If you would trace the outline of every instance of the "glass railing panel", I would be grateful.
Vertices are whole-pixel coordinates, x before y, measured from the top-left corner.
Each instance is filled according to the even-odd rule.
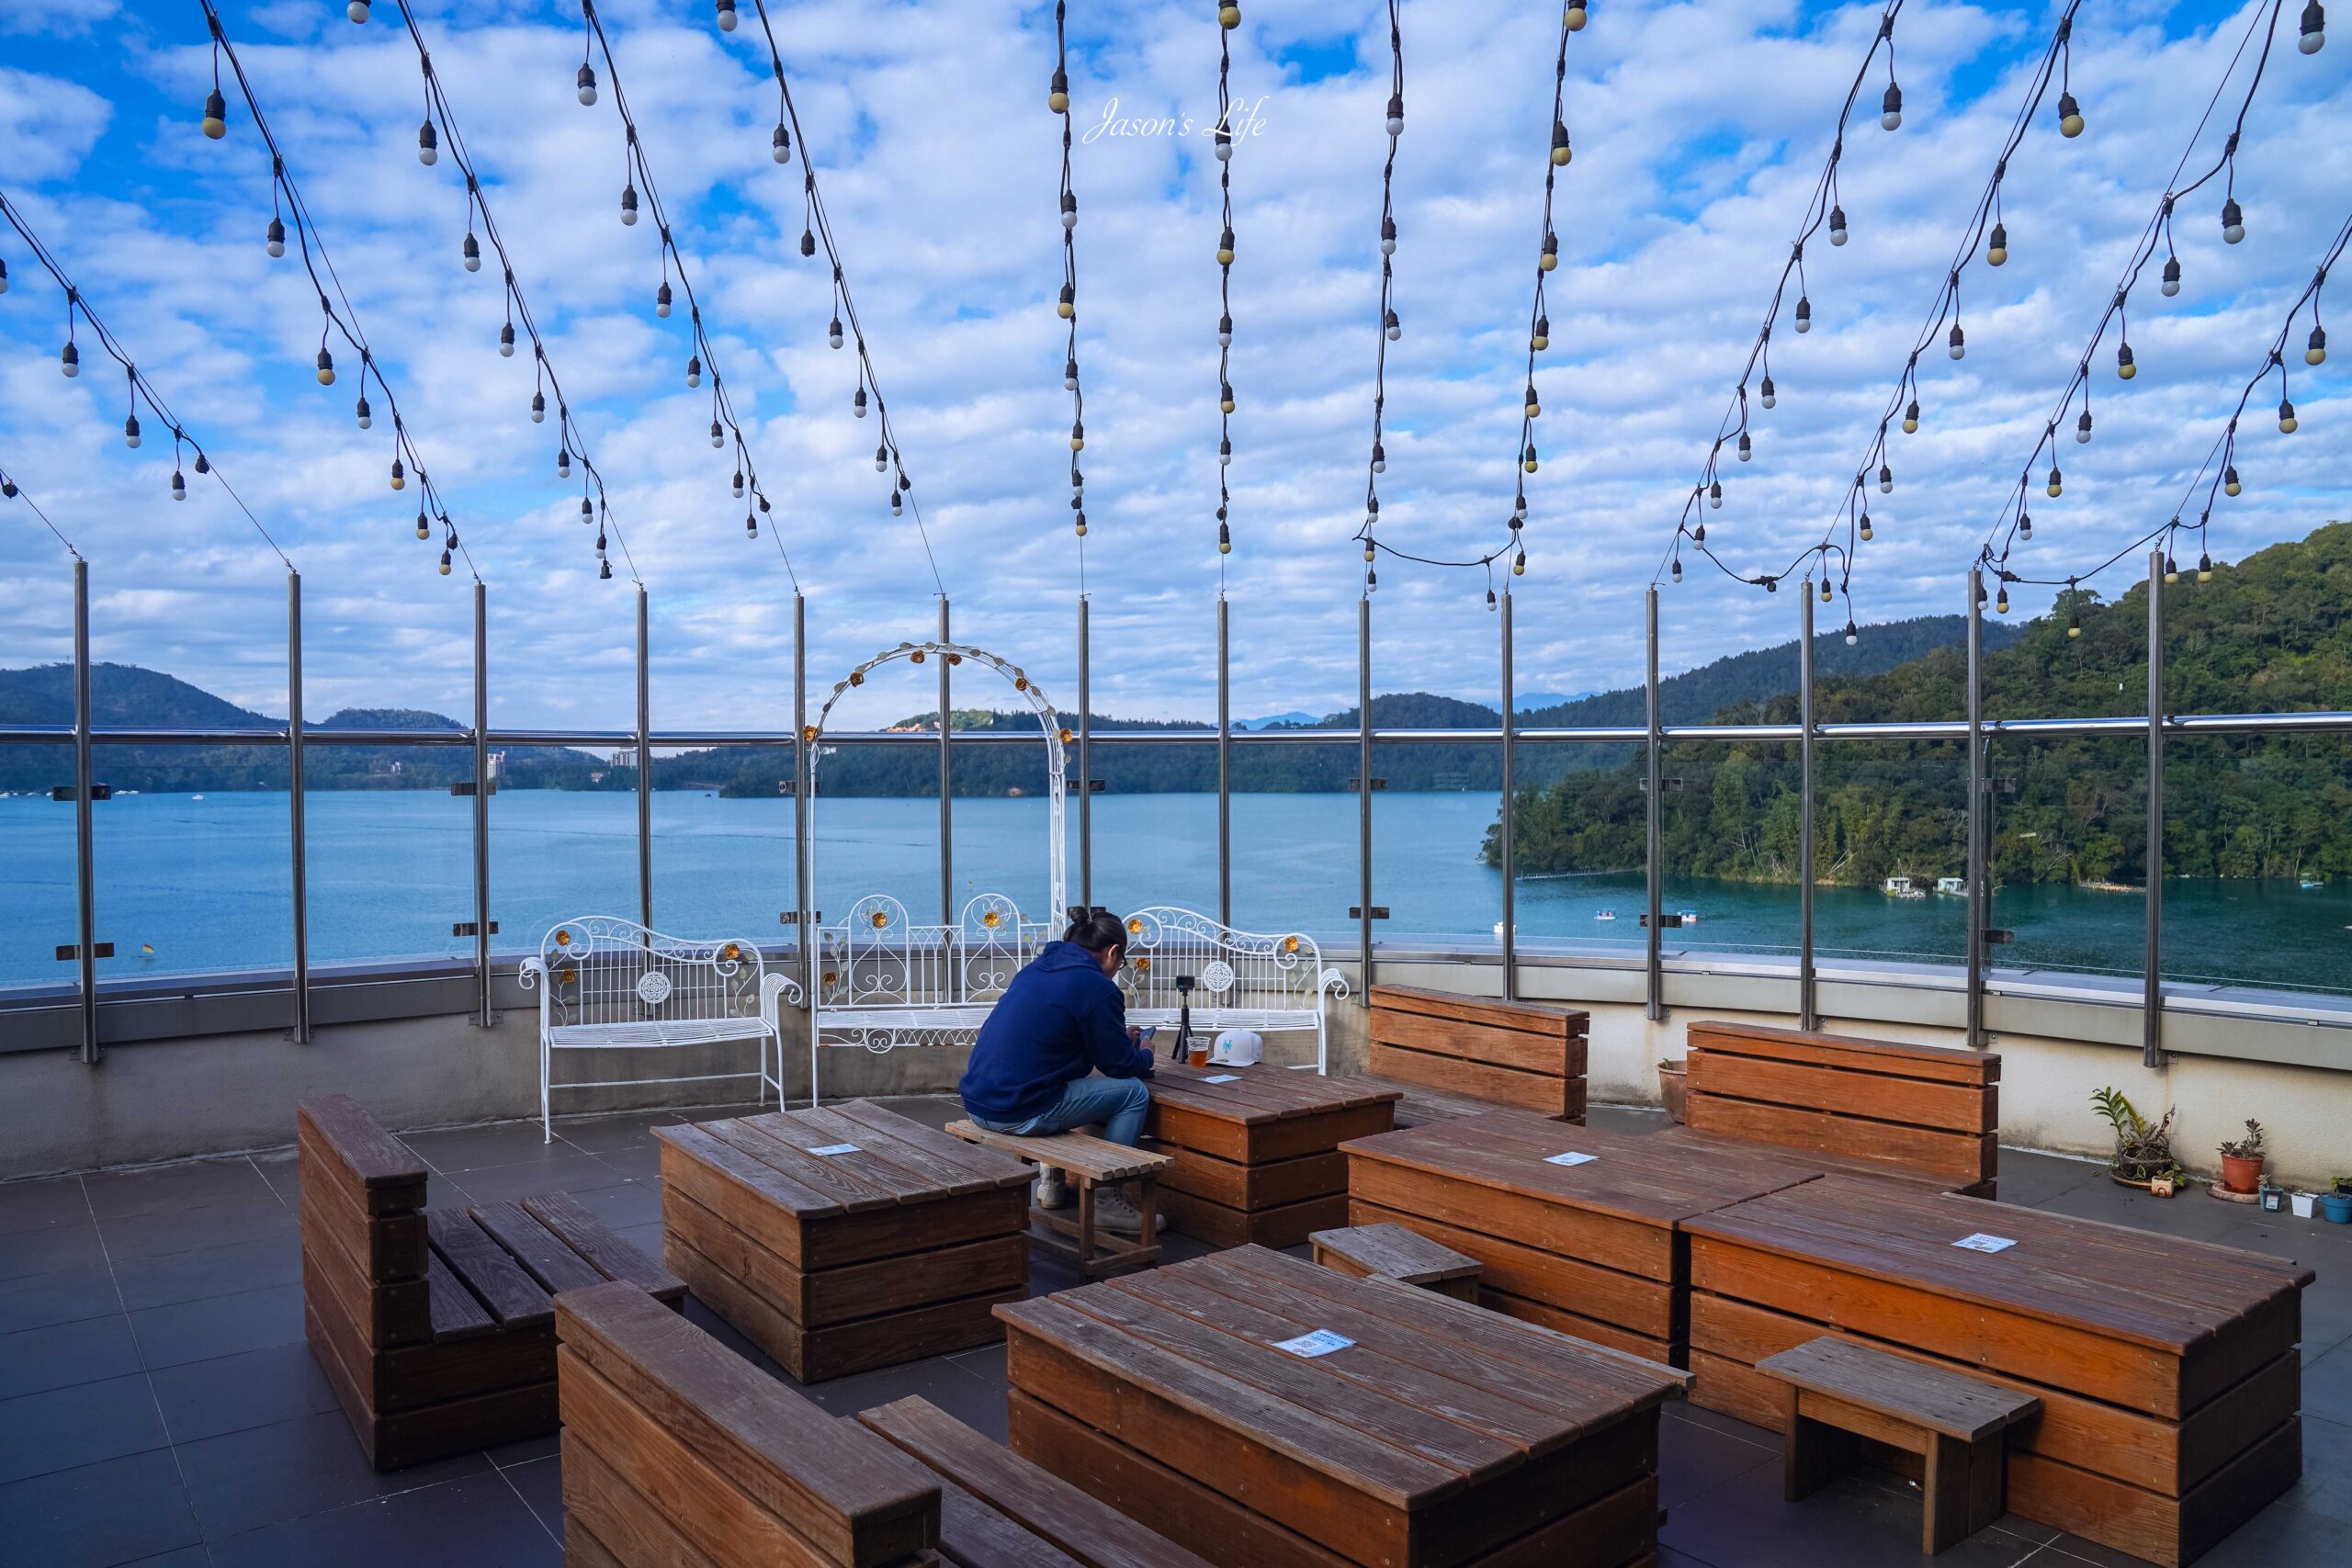
[[[97,964],[101,981],[160,975],[288,968],[292,963],[291,866],[288,758],[283,747],[97,747],[94,758],[98,783],[113,785],[113,796],[94,807],[99,942],[114,943],[114,955]],[[70,838],[71,805],[58,805]]]
[[[1389,915],[1374,924],[1376,942],[1499,947],[1503,875],[1498,838],[1501,748],[1498,742],[1386,744],[1374,748],[1374,778],[1385,782],[1374,796],[1374,898]]]
[[[1237,745],[1233,759],[1233,923],[1261,932],[1303,931],[1325,942],[1328,956],[1351,953],[1357,928],[1349,909],[1359,902],[1360,800],[1352,786],[1359,755],[1354,746],[1317,744]]]
[[[306,807],[311,951],[313,965],[471,957],[475,940],[453,932],[453,925],[474,920],[473,800],[450,794],[450,784],[472,779],[472,755],[466,746],[347,747],[306,746]],[[503,925],[492,946],[504,952],[524,944]],[[495,896],[492,918],[502,918]]]
[[[72,784],[75,777],[74,751],[70,746],[40,744],[0,746],[0,897],[6,900],[6,916],[0,922],[0,987],[75,982],[79,973],[72,962],[57,959],[56,948],[78,942],[78,891],[74,807],[71,801],[51,799],[52,788]]]
[[[2014,941],[1990,947],[1987,962],[2001,971],[2082,973],[2136,982],[2143,973],[2146,776],[2144,741],[2134,736],[2081,738],[2001,738],[1993,744],[1988,770],[1993,875],[1991,928],[2014,933]]]

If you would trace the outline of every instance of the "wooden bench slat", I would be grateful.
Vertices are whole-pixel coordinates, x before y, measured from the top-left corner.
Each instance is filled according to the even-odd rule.
[[[1881,1073],[1858,1061],[1833,1065],[1800,1064],[1702,1046],[1689,1053],[1688,1077],[1690,1091],[1970,1134],[1995,1131],[1997,1125],[1997,1086],[1957,1083]]]
[[[896,1205],[896,1193],[865,1179],[862,1174],[826,1156],[815,1156],[749,1119],[728,1119],[697,1124],[708,1134],[833,1201],[843,1213],[868,1213]]]
[[[1512,1029],[1375,1007],[1369,1015],[1369,1038],[1374,1043],[1422,1053],[1481,1062],[1498,1066],[1556,1077],[1581,1071],[1584,1045],[1582,1036],[1532,1033]]]
[[[2040,1399],[1962,1374],[1886,1354],[1826,1336],[1759,1360],[1757,1369],[1797,1388],[1808,1389],[1966,1442],[1976,1442],[2035,1414]]]
[[[667,1304],[673,1304],[684,1296],[685,1285],[636,1247],[620,1237],[568,1193],[556,1190],[522,1199],[521,1207],[605,1277],[639,1286]]]
[[[429,1258],[427,1272],[428,1307],[433,1340],[441,1343],[493,1333],[499,1324],[436,1254]]]
[[[901,1143],[910,1144],[953,1163],[960,1163],[1001,1187],[1026,1185],[1034,1174],[1017,1162],[990,1151],[978,1149],[924,1123],[899,1114],[869,1100],[859,1100],[835,1103],[826,1109],[860,1125],[883,1132]]]
[[[605,1282],[606,1276],[514,1201],[474,1206],[469,1212],[477,1224],[508,1251],[538,1283],[550,1293]]]
[[[1381,1275],[1412,1284],[1427,1284],[1474,1276],[1481,1271],[1479,1262],[1401,1224],[1385,1222],[1367,1225],[1314,1232],[1309,1238],[1317,1253],[1329,1250],[1357,1266],[1358,1272]]]
[[[991,1507],[1091,1568],[1209,1568],[1202,1559],[1146,1528],[1083,1491],[993,1441],[917,1395],[862,1412],[855,1418],[958,1487],[986,1500]],[[943,1540],[954,1544],[951,1523],[943,1517]]]
[[[2001,1058],[1997,1053],[1795,1030],[1713,1020],[1695,1020],[1689,1024],[1685,1036],[1692,1045],[1807,1063],[1837,1063],[1857,1057],[1872,1071],[1979,1086],[1999,1081]]]
[[[831,1131],[841,1142],[856,1142],[887,1161],[929,1182],[931,1191],[955,1195],[1024,1184],[1032,1174],[1007,1158],[944,1136],[917,1122],[862,1101],[848,1101],[794,1114],[809,1126]]]
[[[955,1168],[945,1188],[933,1175],[896,1164],[883,1146],[888,1139],[871,1139],[854,1129],[845,1136],[838,1117],[828,1120],[820,1111],[766,1113],[743,1120],[743,1124],[804,1154],[829,1171],[854,1179],[887,1194],[893,1202],[935,1199],[945,1191],[961,1192],[982,1190],[989,1184],[975,1180],[960,1167]],[[833,1155],[818,1155],[815,1149],[839,1148],[846,1143],[855,1147]]]
[[[655,1138],[690,1157],[691,1163],[723,1175],[737,1186],[746,1189],[760,1201],[804,1220],[826,1218],[847,1212],[840,1200],[759,1160],[713,1134],[705,1124],[655,1127]]]
[[[407,1198],[394,1207],[423,1207],[427,1171],[424,1162],[379,1125],[349,1095],[332,1094],[306,1099],[298,1103],[298,1122],[307,1125],[317,1136],[322,1147],[334,1154],[356,1184],[372,1193],[381,1192],[389,1199]],[[371,1202],[369,1212],[383,1212]]]
[[[1152,1153],[1077,1133],[1028,1136],[996,1132],[967,1120],[959,1120],[948,1124],[947,1132],[955,1137],[1104,1183],[1159,1173],[1173,1162],[1172,1156]]]
[[[510,1329],[533,1326],[551,1321],[552,1306],[550,1293],[463,1209],[445,1206],[425,1212],[433,1251],[481,1300],[501,1325]]]
[[[1503,1029],[1566,1036],[1585,1033],[1589,1026],[1589,1014],[1581,1010],[1557,1008],[1537,1003],[1509,1001],[1408,987],[1376,984],[1370,988],[1369,999],[1374,1009],[1386,1008]]]
[[[842,1427],[815,1404],[792,1392],[634,1287],[613,1282],[563,1293],[556,1305],[560,1343],[654,1423],[844,1565],[879,1563],[935,1539],[939,1490],[930,1473],[877,1436]]]

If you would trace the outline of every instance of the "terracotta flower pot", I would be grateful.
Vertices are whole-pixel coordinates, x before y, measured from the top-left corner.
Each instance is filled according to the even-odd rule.
[[[1686,1122],[1687,1068],[1680,1063],[1661,1063],[1658,1070],[1662,1100],[1672,1123],[1682,1124]]]
[[[2244,1193],[2256,1190],[2266,1160],[2262,1156],[2243,1156],[2223,1155],[2222,1158],[2224,1188],[2228,1190]]]

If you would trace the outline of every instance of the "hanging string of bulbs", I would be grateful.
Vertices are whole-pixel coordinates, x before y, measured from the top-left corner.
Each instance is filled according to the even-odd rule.
[[[1235,409],[1230,355],[1234,331],[1230,290],[1231,269],[1235,259],[1235,233],[1230,170],[1235,143],[1231,133],[1230,35],[1241,23],[1238,5],[1225,4],[1217,7],[1219,51],[1217,87],[1218,117],[1213,130],[1214,152],[1217,162],[1223,221],[1216,256],[1219,270],[1220,314],[1217,331],[1220,429],[1218,454],[1218,502],[1216,509],[1220,593],[1225,586],[1225,558],[1231,554],[1229,470],[1232,458],[1231,418]]]
[[[1821,541],[1797,553],[1787,565],[1776,570],[1749,573],[1732,568],[1702,538],[1690,539],[1690,547],[1732,579],[1775,592],[1781,581],[1794,577],[1820,563],[1819,596],[1825,604],[1842,592],[1848,611],[1846,635],[1849,643],[1859,637],[1852,612],[1851,579],[1859,549],[1876,536],[1865,495],[1873,481],[1883,495],[1894,492],[1889,436],[1898,421],[1905,434],[1917,434],[1921,424],[1919,364],[1941,340],[1951,361],[1964,359],[1967,341],[1962,318],[1961,288],[1964,272],[1980,254],[1988,267],[2007,265],[2009,238],[2001,211],[2001,190],[2016,156],[2053,85],[2057,90],[2057,127],[2063,139],[2081,137],[2087,126],[2070,85],[2073,22],[2083,0],[2068,0],[2032,73],[1984,188],[1976,198],[1925,321],[1910,349],[1869,445]],[[1736,451],[1743,463],[1751,457],[1750,438],[1743,422]],[[1679,581],[1681,539],[1679,536],[1670,571]]]
[[[4,468],[0,468],[0,499],[22,502],[47,528],[77,563],[85,558],[74,544],[39,505],[30,497],[24,494],[18,485]]]
[[[1398,0],[1386,0],[1392,56],[1392,92],[1386,106],[1385,126],[1388,141],[1384,166],[1380,245],[1382,255],[1379,301],[1381,316],[1376,358],[1372,444],[1368,468],[1364,522],[1354,536],[1363,543],[1365,594],[1377,591],[1376,558],[1380,547],[1374,536],[1379,521],[1378,479],[1386,467],[1383,434],[1385,396],[1385,373],[1387,344],[1401,338],[1401,321],[1395,308],[1393,258],[1398,240],[1394,212],[1393,180],[1398,142],[1404,127],[1404,73]]]
[[[125,445],[136,450],[143,441],[139,409],[142,402],[158,423],[172,434],[175,444],[175,463],[170,490],[175,500],[185,501],[188,492],[183,455],[191,450],[197,476],[213,478],[267,546],[290,570],[293,565],[278,544],[172,410],[90,306],[85,296],[64,272],[62,265],[34,231],[19,208],[0,192],[0,212],[63,295],[67,310],[67,337],[61,357],[61,369],[67,378],[78,378],[81,367],[76,325],[85,326],[103,352],[124,372],[131,404],[123,427]],[[8,290],[5,264],[0,262],[0,295]]]
[[[272,257],[286,254],[286,216],[291,215],[303,265],[318,295],[323,321],[315,374],[320,386],[332,386],[337,378],[329,341],[337,335],[360,355],[361,389],[355,411],[360,429],[372,428],[373,415],[365,391],[371,379],[392,416],[395,453],[390,470],[390,486],[396,491],[405,490],[412,468],[421,494],[417,527],[419,538],[428,538],[436,521],[444,535],[439,574],[450,575],[454,558],[462,559],[477,582],[481,576],[415,447],[388,378],[358,323],[357,316],[286,164],[281,146],[269,126],[212,0],[200,0],[212,39],[214,86],[206,102],[201,129],[208,138],[218,141],[226,135],[226,104],[220,90],[220,63],[225,57],[251,118],[270,154],[274,214],[266,236]],[[331,282],[340,310],[327,294]]]
[[[1724,492],[1720,460],[1725,444],[1735,440],[1742,461],[1753,455],[1749,429],[1749,380],[1762,371],[1757,390],[1762,409],[1777,407],[1778,390],[1770,372],[1770,348],[1792,277],[1798,291],[1792,321],[1797,334],[1810,333],[1814,313],[1804,270],[1805,246],[1826,228],[1832,246],[1843,247],[1850,232],[1839,197],[1838,172],[1846,152],[1846,133],[1856,105],[1883,48],[1886,57],[1887,85],[1882,96],[1881,127],[1889,132],[1901,128],[1904,102],[1894,69],[1893,33],[1905,0],[1888,0],[1863,61],[1859,64],[1840,107],[1829,154],[1815,183],[1795,237],[1768,301],[1765,316],[1752,341],[1737,381],[1696,480],[1685,500],[1676,531],[1652,581],[1653,588],[1670,568],[1674,581],[1680,581],[1679,551],[1686,541],[1703,553],[1708,547],[1703,511],[1721,509]]]
[[[2029,500],[2035,472],[2048,454],[2046,493],[2053,500],[2063,494],[2064,476],[2057,460],[2058,435],[2072,413],[2075,442],[2088,445],[2094,429],[2091,401],[2092,364],[2111,325],[2118,328],[2117,377],[2125,382],[2135,378],[2139,367],[2128,331],[2128,300],[2160,248],[2165,254],[2158,288],[2165,299],[2179,294],[2184,273],[2173,243],[2173,227],[2178,202],[2221,176],[2227,193],[2233,186],[2234,164],[2253,102],[2264,81],[2284,0],[2274,0],[2266,14],[2258,6],[2175,166],[2166,187],[2113,288],[2054,410],[2020,469],[2018,482],[1979,551],[1979,564],[1999,576],[2015,546],[2034,536]],[[2184,184],[2181,177],[2256,33],[2263,41],[2221,155],[2196,178]],[[2311,55],[2324,44],[2324,14],[2313,0],[2302,17],[2301,52]],[[2233,195],[2225,195],[2220,216],[2225,243],[2240,243],[2245,238],[2244,210]],[[2324,355],[2325,335],[2322,332],[2313,345]],[[2073,406],[2078,394],[2083,403],[2078,414]]]
[[[820,187],[764,0],[752,0],[770,57],[771,71],[779,91],[779,118],[771,141],[773,157],[779,165],[789,161],[793,138],[798,137],[802,147],[804,231],[797,243],[801,256],[812,257],[820,247],[829,265],[837,313],[829,324],[829,342],[836,350],[843,346],[845,319],[848,340],[854,346],[860,380],[852,412],[863,419],[869,400],[880,433],[875,459],[876,471],[893,473],[890,499],[892,515],[911,514],[939,592],[945,593],[920,502],[915,500],[900,455],[899,437],[873,362]],[[718,21],[721,31],[735,31],[738,11],[731,0],[718,0]]]
[[[1493,570],[1495,563],[1509,556],[1512,576],[1523,576],[1528,566],[1522,533],[1528,515],[1526,476],[1538,472],[1539,457],[1533,438],[1534,421],[1543,413],[1534,378],[1536,356],[1549,348],[1550,330],[1545,289],[1549,274],[1557,268],[1559,247],[1554,225],[1554,208],[1558,173],[1572,162],[1571,141],[1565,121],[1565,83],[1569,36],[1584,29],[1589,18],[1588,4],[1564,6],[1555,62],[1552,126],[1545,160],[1541,242],[1535,268],[1521,420],[1511,457],[1515,497],[1503,540],[1493,548],[1467,558],[1444,558],[1419,555],[1368,539],[1379,551],[1413,563],[1446,568],[1476,568],[1487,573],[1486,601],[1490,611],[1498,607]],[[1383,456],[1376,446],[1375,471]],[[1384,244],[1392,236],[1384,229]]]
[[[478,271],[483,263],[473,226],[477,216],[500,269],[507,318],[497,341],[500,355],[511,358],[516,351],[518,321],[533,351],[536,385],[529,412],[534,424],[547,421],[548,390],[554,393],[559,434],[558,478],[568,479],[575,459],[582,469],[581,523],[595,527],[595,552],[600,581],[613,578],[607,538],[619,548],[632,581],[644,585],[617,522],[612,517],[604,478],[588,453],[586,438],[573,416],[545,342],[520,288],[514,269],[418,24],[407,0],[394,0],[418,57],[424,90],[424,116],[418,133],[418,160],[427,166],[436,164],[443,143],[464,179],[468,226],[460,257],[468,272]],[[356,22],[365,22],[367,6],[352,6],[348,11]]]
[[[2012,584],[2064,587],[2069,606],[2069,636],[2079,635],[2079,588],[2127,557],[2163,543],[2165,581],[2177,582],[2180,574],[2174,553],[2181,534],[2195,534],[2199,553],[2195,571],[2198,581],[2209,581],[2213,570],[2207,540],[2211,514],[2219,497],[2235,498],[2243,493],[2243,479],[2235,462],[2241,423],[2256,395],[2276,376],[2279,393],[2276,425],[2280,435],[2294,434],[2301,424],[2288,386],[2287,355],[2306,305],[2312,315],[2301,358],[2314,368],[2328,358],[2327,335],[2321,319],[2321,298],[2330,272],[2352,243],[2352,217],[2347,215],[2265,351],[2258,367],[2245,381],[2230,417],[2169,518],[2096,565],[2061,577],[2030,577],[2013,571],[2002,560],[1980,558],[2000,582],[1996,612],[2007,615],[2010,606],[2008,589]],[[2193,507],[2198,511],[2194,523],[2183,522]]]
[[[1073,185],[1072,134],[1067,45],[1065,0],[1057,0],[1055,10],[1057,61],[1049,86],[1048,108],[1060,121],[1061,163],[1058,209],[1064,276],[1057,304],[1057,313],[1067,325],[1064,386],[1072,397],[1073,420],[1069,435],[1071,506],[1079,548],[1080,592],[1084,591],[1084,540],[1089,530],[1083,506],[1083,477],[1078,459],[1085,446],[1083,398],[1077,351],[1077,268],[1074,242],[1079,210]]]

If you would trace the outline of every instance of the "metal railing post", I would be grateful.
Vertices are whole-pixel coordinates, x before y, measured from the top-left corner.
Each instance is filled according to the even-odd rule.
[[[650,751],[650,645],[647,591],[640,582],[636,594],[637,799],[638,874],[641,924],[650,929],[653,926],[652,852],[652,761]]]
[[[290,890],[291,896],[294,1022],[293,1038],[300,1044],[312,1040],[307,915],[307,871],[301,590],[300,573],[289,568],[288,578],[288,663]]]
[[[1799,1028],[1813,1032],[1820,1028],[1815,952],[1815,892],[1816,793],[1815,748],[1815,713],[1814,581],[1809,574],[1802,586],[1799,649],[1800,756],[1800,838],[1798,853],[1800,884]]]
[[[796,591],[793,605],[794,729],[793,733],[796,917],[796,944],[802,974],[803,994],[813,1010],[817,998],[816,938],[812,903],[809,832],[813,777],[808,728],[806,598]]]
[[[1647,914],[1645,938],[1645,1017],[1654,1022],[1665,1019],[1660,920],[1662,916],[1662,762],[1663,729],[1660,712],[1658,607],[1657,591],[1654,586],[1646,591],[1646,679],[1645,854]]]
[[[1360,896],[1359,915],[1360,1005],[1369,1008],[1373,975],[1373,734],[1369,708],[1371,691],[1370,646],[1371,610],[1368,591],[1358,602],[1359,717]]]
[[[1228,927],[1232,924],[1231,886],[1231,852],[1232,845],[1230,763],[1231,741],[1228,604],[1221,590],[1216,604],[1217,756],[1218,920]]]
[[[2159,547],[2150,554],[2147,601],[2147,790],[2145,928],[2143,994],[2143,1065],[2152,1068],[2163,1066],[2162,1026],[2162,884],[2164,868],[2165,701],[2163,626],[2165,608],[2165,550]]]
[[[1502,971],[1502,994],[1506,1000],[1517,1000],[1515,902],[1515,705],[1513,598],[1507,582],[1499,601],[1499,663],[1501,705],[1500,795],[1498,820],[1499,851],[1502,872],[1500,956]]]
[[[1082,592],[1079,598],[1078,637],[1078,691],[1079,696],[1078,758],[1080,905],[1092,907],[1091,807],[1091,603]],[[1065,911],[1050,911],[1048,921],[1062,919]]]
[[[473,589],[473,726],[472,745],[474,767],[473,843],[475,883],[475,964],[479,993],[478,1025],[486,1029],[493,1024],[491,963],[490,863],[489,851],[491,781],[489,757],[486,585],[477,579]]]
[[[1968,770],[1966,823],[1967,930],[1965,946],[1965,1023],[1967,1046],[1981,1050],[1988,1044],[1984,1022],[1985,1003],[1986,933],[1990,922],[1988,865],[1990,784],[1983,709],[1983,668],[1982,571],[1973,568],[1967,577],[1966,646],[1966,694],[1968,733]]]
[[[953,925],[956,919],[954,894],[953,853],[951,660],[943,654],[937,661],[938,704],[940,725],[939,758],[941,919],[943,925]],[[943,593],[939,602],[938,638],[943,645],[951,641],[950,603]]]
[[[77,921],[77,973],[82,1029],[81,1061],[95,1066],[101,1058],[96,983],[94,793],[95,784],[92,749],[92,712],[87,562],[77,557],[74,564],[74,666]]]

